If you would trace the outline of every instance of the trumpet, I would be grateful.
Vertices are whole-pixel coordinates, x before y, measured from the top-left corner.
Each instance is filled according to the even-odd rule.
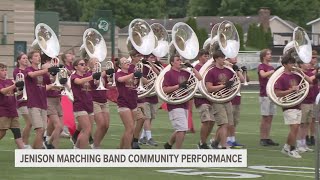
[[[101,75],[99,80],[98,84],[99,82],[97,89],[95,90],[106,90],[105,86],[104,88],[103,79]],[[95,69],[94,67],[95,71],[96,72],[100,72],[101,73],[102,72],[101,67],[101,63],[100,62],[96,62],[95,65]]]
[[[16,96],[20,95],[21,93],[22,90],[22,97],[19,99],[16,100],[18,101],[27,101],[28,97],[27,99],[26,87],[25,85],[21,91],[19,88],[18,91],[16,94]],[[20,82],[21,81],[25,82],[25,78],[23,73],[17,73],[16,78],[16,82]]]
[[[115,81],[115,75],[113,74],[111,75],[107,75],[108,81],[108,86],[114,87],[116,86]],[[106,64],[106,69],[114,69],[114,65],[112,61],[107,61]]]

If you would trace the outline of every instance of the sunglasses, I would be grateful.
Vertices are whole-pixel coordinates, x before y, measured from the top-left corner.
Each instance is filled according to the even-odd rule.
[[[86,64],[84,63],[79,63],[78,65],[82,66],[86,66]]]

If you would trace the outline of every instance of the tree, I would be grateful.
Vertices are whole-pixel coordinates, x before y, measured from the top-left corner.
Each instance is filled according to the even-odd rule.
[[[218,8],[220,7],[221,1],[222,0],[190,0],[188,4],[188,8],[187,13],[188,16],[214,16],[218,15]]]
[[[130,22],[132,20],[136,18],[163,18],[165,15],[165,0],[141,0],[137,1],[129,0],[91,0],[89,1],[85,0],[81,0],[81,5],[83,9],[83,13],[81,19],[83,21],[89,21],[94,15],[97,10],[112,10],[114,17],[116,21],[116,25],[121,28],[127,26]]]
[[[36,0],[35,3],[35,9],[41,11],[54,11],[59,13],[59,19],[63,21],[79,21],[81,14],[81,9],[80,4],[78,0]]]
[[[241,25],[237,24],[235,24],[235,26],[238,32],[239,36],[240,45],[240,49],[241,51],[245,50],[244,47],[244,40],[243,29]]]
[[[165,0],[165,9],[166,17],[169,18],[181,18],[186,17],[187,13],[187,8],[189,1],[190,0]]]
[[[199,42],[199,46],[201,49],[205,41],[208,37],[208,35],[207,31],[203,28],[198,29],[196,20],[194,19],[196,18],[191,17],[190,16],[186,22],[186,24],[188,24],[193,30],[196,34]]]

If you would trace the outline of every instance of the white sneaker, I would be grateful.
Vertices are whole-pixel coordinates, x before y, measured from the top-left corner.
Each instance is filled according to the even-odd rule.
[[[308,151],[307,150],[304,146],[299,146],[301,147],[297,147],[297,151],[300,153],[304,153]]]
[[[24,149],[32,149],[31,145],[24,145]]]
[[[282,149],[281,152],[284,154],[288,154],[288,153],[290,150],[288,145],[286,144],[285,144]]]
[[[295,158],[302,158],[300,155],[296,150],[291,150],[293,151],[289,151],[288,154],[287,152],[288,156]]]
[[[310,148],[306,145],[305,147],[304,147],[307,152],[314,152],[314,150]]]
[[[60,135],[60,137],[67,138],[71,137],[70,136],[70,134],[66,133],[68,132],[62,131]]]

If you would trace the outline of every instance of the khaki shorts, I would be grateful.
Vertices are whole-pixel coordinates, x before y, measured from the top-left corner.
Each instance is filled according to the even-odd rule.
[[[310,123],[312,120],[314,112],[313,113],[314,109],[314,104],[301,104],[301,123]]]
[[[145,107],[144,111],[145,109],[145,114],[146,118],[151,119],[149,120],[155,119],[155,117],[157,110],[157,104],[152,104],[148,102],[145,102]]]
[[[188,122],[187,113],[187,109],[180,108],[176,108],[170,111],[169,112],[169,118],[171,121],[172,125],[176,132],[177,131],[179,132],[184,131],[188,131]]]
[[[212,105],[208,104],[202,104],[201,106],[197,108],[198,111],[200,115],[200,119],[202,123],[204,122],[211,121],[215,121],[214,116],[214,111],[212,107]]]
[[[23,107],[19,107],[17,110],[18,114],[20,115],[29,114],[29,112],[27,106],[21,106]]]
[[[288,109],[283,112],[284,120],[284,121],[286,125],[299,124],[301,123],[301,110],[297,109]]]
[[[217,103],[213,103],[212,107],[213,107],[215,113],[214,115],[216,122],[218,126],[225,124],[227,124],[234,125],[232,109],[232,105],[231,102],[227,102],[229,103],[223,103],[221,104]]]
[[[39,108],[28,108],[29,113],[31,118],[31,123],[34,129],[41,128],[42,128],[46,129],[47,127],[47,111]]]
[[[263,116],[276,115],[276,106],[271,100],[269,97],[259,97],[259,101],[260,105],[261,115]]]
[[[101,103],[93,101],[93,108],[94,114],[96,114],[102,112],[109,113],[109,105],[106,101],[106,103]]]
[[[145,104],[143,103],[138,103],[137,110],[138,111],[134,111],[134,119],[136,120],[140,120],[148,118],[145,116]]]
[[[19,122],[18,119],[20,118],[16,117],[0,117],[0,129],[2,130],[6,130],[12,128],[20,128]]]
[[[64,116],[63,115],[61,103],[61,98],[47,98],[47,106],[48,104],[47,114],[48,116],[53,115],[58,115],[60,117]]]
[[[240,105],[232,105],[233,113],[234,126],[237,126],[239,122],[240,118]]]
[[[74,117],[76,118],[80,116],[88,115],[89,116],[94,115],[94,113],[87,114],[89,113],[86,111],[77,111],[75,112],[74,113]]]

